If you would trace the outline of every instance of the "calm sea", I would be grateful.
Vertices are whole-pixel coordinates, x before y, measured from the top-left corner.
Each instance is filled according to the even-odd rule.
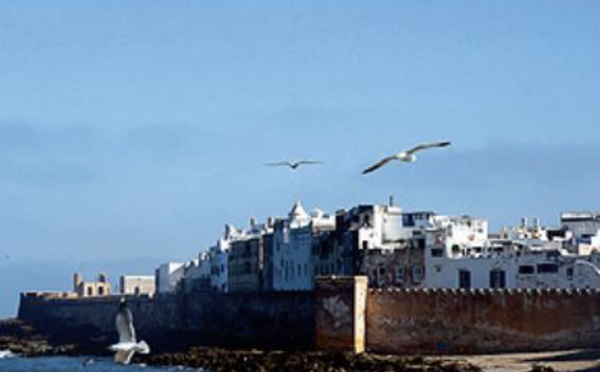
[[[32,372],[41,371],[72,372],[76,371],[95,372],[131,372],[142,371],[146,372],[161,371],[198,371],[200,370],[178,367],[153,367],[133,364],[128,366],[116,365],[111,358],[101,358],[93,359],[92,363],[83,364],[89,358],[83,357],[51,357],[29,358],[4,358],[0,359],[0,372]]]

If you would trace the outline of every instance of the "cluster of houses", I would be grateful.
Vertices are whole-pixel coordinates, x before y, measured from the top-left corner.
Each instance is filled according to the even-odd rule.
[[[559,225],[551,228],[541,226],[539,219],[523,220],[519,226],[504,228],[497,233],[489,234],[487,220],[465,216],[442,216],[429,211],[405,212],[391,200],[388,205],[361,205],[329,214],[317,209],[308,214],[300,202],[296,202],[285,218],[269,218],[264,224],[252,219],[247,229],[239,229],[227,224],[223,235],[213,246],[202,252],[192,261],[159,265],[153,277],[125,276],[120,278],[120,292],[142,294],[209,291],[230,292],[309,291],[314,288],[316,276],[332,276],[363,275],[368,277],[371,288],[600,288],[600,212],[562,212]],[[92,295],[102,295],[90,289]],[[83,297],[89,294],[81,289]]]

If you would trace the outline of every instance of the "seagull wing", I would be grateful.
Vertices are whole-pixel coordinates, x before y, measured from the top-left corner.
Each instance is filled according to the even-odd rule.
[[[366,174],[371,172],[374,171],[383,166],[395,158],[392,156],[390,156],[383,159],[377,163],[366,169],[361,173]]]
[[[415,152],[435,147],[444,147],[448,146],[452,143],[448,141],[440,141],[442,142],[437,142],[419,145],[405,152],[408,154],[414,154]]]
[[[125,364],[125,365],[129,364],[134,353],[133,349],[129,350],[121,350],[116,352],[115,357],[115,361],[116,363]]]
[[[320,161],[306,160],[301,160],[296,163],[297,165],[306,164],[320,164],[324,162]]]
[[[131,312],[129,308],[125,307],[125,308],[120,309],[116,317],[116,326],[119,336],[119,343],[123,343],[136,342],[136,338],[135,331],[133,325],[132,316]]]
[[[293,164],[291,162],[285,161],[281,161],[283,162],[271,163],[266,163],[267,166],[286,166],[293,167]]]

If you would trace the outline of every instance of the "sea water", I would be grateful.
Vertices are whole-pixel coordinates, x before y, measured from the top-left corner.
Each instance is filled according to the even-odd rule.
[[[60,357],[39,357],[31,358],[9,357],[0,359],[0,372],[36,372],[40,371],[73,372],[77,371],[94,372],[138,372],[142,371],[146,372],[163,371],[201,371],[203,370],[178,367],[153,367],[135,364],[127,365],[118,365],[110,358],[69,357]]]

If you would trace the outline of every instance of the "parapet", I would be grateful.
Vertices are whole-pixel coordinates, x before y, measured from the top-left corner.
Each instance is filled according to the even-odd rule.
[[[21,297],[31,298],[50,299],[58,299],[77,298],[77,294],[73,292],[50,292],[36,291],[31,292],[22,292]]]
[[[600,289],[596,288],[591,288],[583,289],[579,288],[575,289],[565,288],[505,288],[501,289],[477,288],[472,288],[468,289],[460,288],[388,288],[383,289],[379,288],[370,288],[367,294],[376,296],[385,295],[415,295],[456,297],[461,296],[485,297],[508,296],[512,296],[517,295],[521,296],[552,297],[598,296],[600,295]]]

